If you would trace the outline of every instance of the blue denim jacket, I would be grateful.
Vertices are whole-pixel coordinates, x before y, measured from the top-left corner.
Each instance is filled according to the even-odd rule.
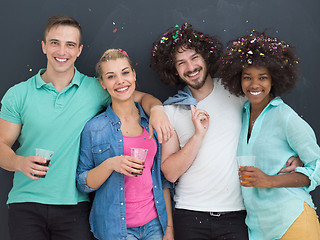
[[[126,239],[127,235],[125,206],[124,175],[114,171],[104,183],[97,189],[89,188],[86,184],[86,180],[88,171],[99,165],[108,158],[116,156],[124,155],[123,136],[120,129],[121,125],[120,119],[113,111],[109,105],[105,112],[88,121],[81,135],[80,158],[77,170],[77,186],[80,191],[84,193],[89,193],[96,190],[95,196],[90,214],[90,222],[91,230],[97,239]],[[164,233],[165,233],[167,217],[165,202],[163,194],[163,188],[169,188],[170,184],[166,181],[161,172],[160,167],[160,146],[156,134],[154,136],[158,147],[153,166],[152,171],[154,200],[158,215]],[[148,124],[148,118],[143,111],[140,105],[136,103],[140,111],[140,125],[149,131]]]

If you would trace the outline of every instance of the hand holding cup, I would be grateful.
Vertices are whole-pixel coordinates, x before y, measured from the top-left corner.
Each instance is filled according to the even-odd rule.
[[[46,162],[45,163],[35,162],[39,165],[45,166],[49,166],[51,160],[54,153],[53,151],[42,149],[37,148],[35,150],[36,152],[36,156],[39,156],[46,159]],[[45,178],[46,175],[40,175],[34,174],[35,177],[44,178]]]

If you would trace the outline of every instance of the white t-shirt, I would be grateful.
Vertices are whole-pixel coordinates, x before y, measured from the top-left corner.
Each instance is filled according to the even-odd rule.
[[[238,176],[238,168],[236,160],[236,153],[241,127],[241,115],[245,98],[239,98],[229,93],[221,84],[217,79],[214,79],[214,89],[208,96],[197,104],[197,108],[206,110],[210,116],[210,120],[209,127],[200,148],[196,158],[188,170],[180,177],[176,186],[174,199],[176,203],[175,208],[199,211],[216,212],[245,210],[244,206]],[[184,106],[180,105],[168,105],[164,108],[178,136],[181,149],[194,134],[194,126],[191,119],[191,111]]]

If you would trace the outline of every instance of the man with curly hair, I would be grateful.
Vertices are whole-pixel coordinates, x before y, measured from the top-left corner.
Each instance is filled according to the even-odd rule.
[[[216,38],[195,30],[187,23],[180,27],[176,26],[163,34],[160,39],[153,44],[151,67],[160,75],[160,79],[165,83],[177,86],[183,84],[188,85],[175,96],[165,101],[165,110],[175,130],[174,135],[168,142],[162,145],[162,170],[167,179],[172,182],[176,182],[175,193],[175,202],[174,223],[175,239],[179,240],[198,239],[248,239],[245,221],[246,213],[243,202],[237,173],[236,152],[241,126],[241,115],[244,99],[232,95],[223,87],[218,79],[212,78],[217,69],[216,63],[222,53],[222,45]]]

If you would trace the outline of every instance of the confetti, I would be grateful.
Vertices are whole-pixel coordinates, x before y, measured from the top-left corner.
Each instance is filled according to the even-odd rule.
[[[88,8],[89,12],[93,11],[89,8],[89,10]]]
[[[116,33],[117,32],[117,28],[116,27],[113,31],[113,33]]]

